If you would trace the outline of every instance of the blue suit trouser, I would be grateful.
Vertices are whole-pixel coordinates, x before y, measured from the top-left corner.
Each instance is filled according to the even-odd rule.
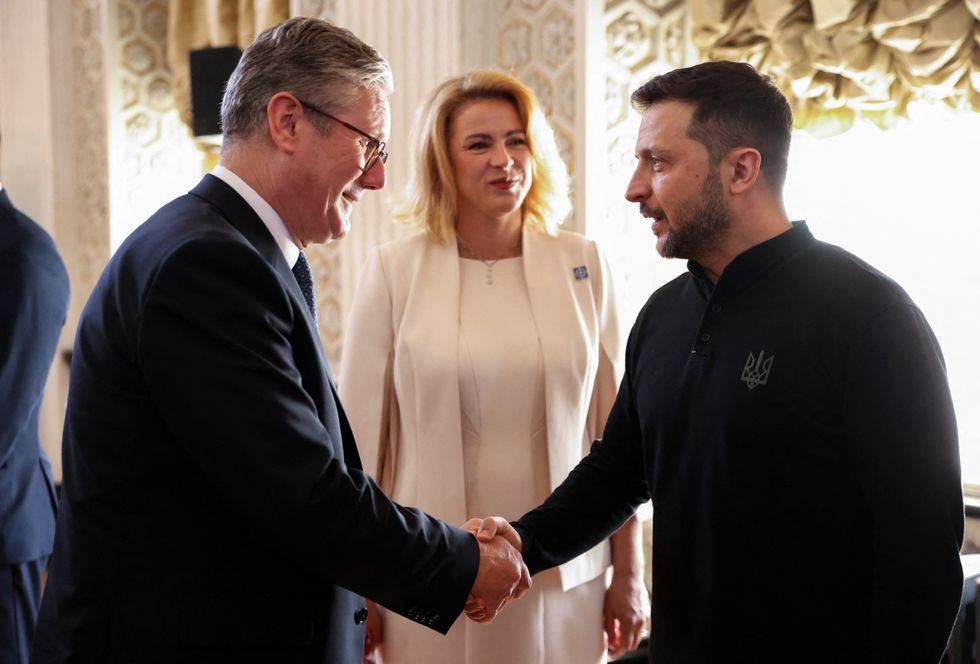
[[[37,619],[42,589],[42,577],[47,564],[48,556],[37,559],[12,565],[0,566],[0,664],[28,664],[32,639]]]

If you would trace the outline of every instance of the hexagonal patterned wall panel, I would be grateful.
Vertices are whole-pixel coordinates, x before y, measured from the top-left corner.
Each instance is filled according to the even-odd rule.
[[[73,162],[84,165],[78,172],[72,215],[74,220],[73,249],[77,261],[72,276],[72,298],[68,329],[73,329],[85,300],[103,269],[109,255],[110,241],[107,221],[109,214],[106,115],[105,91],[107,65],[104,58],[105,37],[103,15],[106,9],[102,0],[72,0],[70,7],[74,29],[72,36],[72,61],[74,143],[72,150]]]
[[[168,17],[168,0],[111,0],[104,3],[114,20],[109,21],[111,33],[107,36],[109,120],[110,131],[109,144],[110,231],[112,248],[117,246],[131,230],[162,204],[188,190],[199,179],[203,166],[203,155],[185,126],[177,120],[173,94],[173,77],[166,60],[166,37]]]
[[[649,226],[638,213],[637,206],[626,201],[624,194],[635,164],[634,149],[640,117],[631,107],[629,98],[632,91],[653,76],[674,68],[695,63],[697,57],[690,43],[690,21],[685,2],[681,0],[606,0],[604,13],[605,63],[604,89],[606,114],[605,145],[605,181],[595,186],[602,186],[605,218],[590,226],[601,243],[610,261],[616,268],[621,285],[624,319],[629,321],[650,293],[651,285],[666,273],[678,269],[678,261],[665,261],[656,256]]]
[[[576,31],[575,0],[508,0],[503,7],[498,57],[501,66],[511,71],[534,90],[555,133],[559,148],[574,182],[577,127],[580,111],[575,104]],[[581,221],[573,210],[572,217],[565,222],[566,227],[581,230]]]

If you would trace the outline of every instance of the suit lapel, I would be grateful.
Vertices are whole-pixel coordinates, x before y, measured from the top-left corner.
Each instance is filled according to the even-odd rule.
[[[319,333],[303,294],[289,265],[268,229],[254,210],[235,190],[222,180],[209,174],[189,193],[210,202],[228,222],[241,233],[256,250],[273,267],[280,279],[291,293],[302,314],[318,352],[320,373],[325,377],[326,387],[324,398],[317,404],[321,422],[332,436],[343,444],[346,464],[360,468],[360,461],[349,425],[342,411],[330,368],[319,337]]]
[[[250,205],[228,184],[211,174],[205,176],[190,193],[207,201],[235,228],[239,231],[258,252],[283,276],[288,274],[290,279],[295,282],[290,269],[282,253],[268,229]],[[297,286],[300,300],[303,301],[302,295]]]
[[[225,219],[243,235],[246,239],[267,261],[274,269],[298,302],[303,303],[302,309],[307,313],[308,322],[312,325],[312,316],[305,305],[306,301],[289,265],[268,229],[254,210],[233,188],[218,178],[211,175],[205,175],[201,181],[190,193],[206,200],[216,207]]]
[[[549,472],[552,489],[557,487],[580,458],[581,448],[568,442],[582,439],[581,423],[569,414],[582,412],[580,382],[588,373],[588,339],[584,327],[592,323],[587,316],[588,312],[579,301],[572,264],[560,238],[553,238],[525,224],[523,232],[524,272],[532,311],[541,343],[544,364]]]
[[[424,251],[419,254],[416,265],[417,274],[404,308],[405,315],[401,323],[401,334],[405,340],[403,347],[412,349],[411,356],[401,355],[414,365],[421,367],[439,367],[438,376],[420,380],[420,376],[432,376],[432,371],[410,372],[416,376],[417,411],[414,415],[420,469],[441,469],[439,481],[418,482],[418,504],[432,506],[433,515],[452,523],[461,524],[466,519],[464,475],[458,370],[459,314],[460,287],[459,258],[455,243],[437,244],[426,242]]]

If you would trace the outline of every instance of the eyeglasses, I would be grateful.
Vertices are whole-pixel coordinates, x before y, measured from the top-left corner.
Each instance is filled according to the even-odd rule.
[[[335,121],[366,139],[365,154],[365,163],[362,169],[364,173],[368,173],[379,160],[385,164],[389,155],[384,150],[386,143],[377,139],[369,134],[354,126],[324,111],[309,103],[297,98],[301,105],[305,108]]]

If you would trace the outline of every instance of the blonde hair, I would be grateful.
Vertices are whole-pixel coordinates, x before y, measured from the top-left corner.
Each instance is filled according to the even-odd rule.
[[[457,190],[448,148],[450,127],[454,116],[465,103],[482,99],[502,99],[513,104],[523,124],[532,159],[532,182],[522,206],[525,222],[553,236],[571,209],[568,171],[559,153],[553,133],[532,90],[513,76],[496,70],[478,70],[446,81],[437,87],[419,113],[413,138],[413,159],[410,169],[409,182],[401,205],[395,215],[397,219],[423,227],[432,241],[440,244],[452,241],[455,234]]]

